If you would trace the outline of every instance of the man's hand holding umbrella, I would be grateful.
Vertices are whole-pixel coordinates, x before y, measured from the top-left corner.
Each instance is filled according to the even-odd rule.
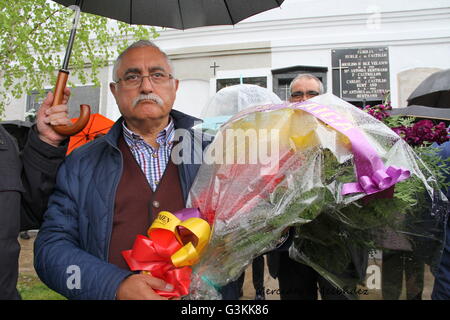
[[[70,94],[70,89],[65,87],[64,94],[63,103],[52,107],[51,108],[54,98],[53,92],[49,92],[39,108],[37,115],[37,121],[36,119],[38,133],[41,140],[47,143],[56,147],[60,145],[63,140],[68,138],[56,132],[52,126],[59,125],[68,125],[72,124],[68,116],[68,109],[67,105]]]

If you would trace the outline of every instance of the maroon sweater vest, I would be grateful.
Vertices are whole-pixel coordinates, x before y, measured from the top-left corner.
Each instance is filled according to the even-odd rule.
[[[152,191],[144,174],[132,154],[128,146],[122,137],[120,137],[118,144],[123,156],[123,171],[116,193],[112,232],[109,250],[109,262],[118,266],[124,269],[129,269],[121,254],[122,251],[131,249],[138,234],[147,235],[147,230],[160,211],[168,211],[173,213],[178,210],[184,208],[184,200],[181,188],[177,166],[170,161],[158,186],[155,192]]]

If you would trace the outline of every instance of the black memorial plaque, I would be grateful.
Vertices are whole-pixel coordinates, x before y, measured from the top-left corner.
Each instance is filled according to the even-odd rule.
[[[389,55],[388,48],[384,47],[373,47],[371,48],[361,48],[339,49],[332,50],[333,84],[333,94],[347,101],[368,101],[383,100],[386,93],[390,89],[389,74]]]

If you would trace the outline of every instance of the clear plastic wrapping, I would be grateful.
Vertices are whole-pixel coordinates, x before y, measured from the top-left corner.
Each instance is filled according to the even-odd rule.
[[[354,151],[347,136],[310,113],[287,104],[283,107],[261,106],[243,110],[222,126],[206,152],[205,163],[201,166],[190,192],[189,202],[191,206],[200,210],[203,216],[214,227],[210,242],[199,263],[194,266],[189,299],[220,299],[217,289],[238,278],[255,257],[275,249],[291,234],[290,257],[313,268],[338,288],[353,287],[364,284],[368,255],[378,250],[400,250],[414,253],[433,268],[439,260],[443,239],[444,220],[447,214],[447,200],[440,190],[437,179],[408,144],[383,123],[333,95],[328,94],[316,97],[310,101],[331,108],[349,121],[364,136],[365,142],[375,150],[385,166],[392,166],[409,171],[409,177],[382,191],[369,194],[360,192],[342,195],[343,184],[358,181]],[[355,293],[343,291],[349,297],[356,297]]]

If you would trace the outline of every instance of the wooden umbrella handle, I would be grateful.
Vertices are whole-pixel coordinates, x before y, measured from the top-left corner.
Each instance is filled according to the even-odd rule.
[[[80,115],[77,121],[70,125],[61,125],[53,126],[53,129],[58,133],[65,136],[71,136],[76,134],[84,129],[88,122],[90,117],[90,106],[83,103],[80,107]],[[54,99],[52,107],[56,105],[62,104],[64,96],[64,90],[66,86],[69,72],[64,70],[60,70],[58,74],[57,81],[55,86],[54,95]]]

